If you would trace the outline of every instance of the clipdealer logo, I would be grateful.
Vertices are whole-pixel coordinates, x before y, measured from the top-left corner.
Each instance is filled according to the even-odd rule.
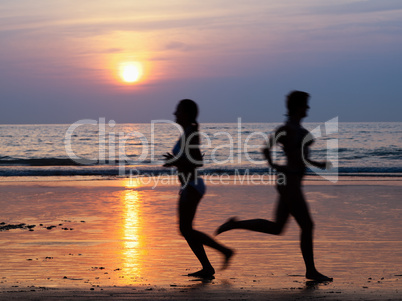
[[[105,118],[99,118],[99,120],[89,119],[82,119],[70,125],[65,134],[64,141],[66,153],[70,159],[80,165],[118,165],[120,176],[130,176],[134,174],[138,177],[141,173],[137,169],[127,168],[140,164],[164,164],[160,157],[156,158],[155,146],[161,132],[156,126],[169,125],[176,128],[178,137],[182,136],[183,132],[182,128],[171,120],[152,120],[150,126],[150,134],[146,135],[138,131],[125,132],[116,130],[116,124],[114,120],[107,122]],[[262,155],[260,160],[250,157],[250,149],[263,148],[269,140],[269,135],[260,131],[252,131],[245,135],[242,131],[242,120],[238,117],[236,134],[225,131],[220,131],[212,134],[201,130],[199,134],[202,140],[202,147],[208,148],[208,159],[216,165],[224,165],[228,163],[241,163],[244,157],[248,163],[258,165],[267,165],[266,161]],[[331,168],[327,170],[318,169],[309,165],[307,161],[303,156],[304,162],[314,174],[334,183],[338,181],[338,139],[334,137],[338,130],[338,116],[316,127],[304,138],[303,145],[309,144],[312,140],[325,139],[325,160],[330,163]],[[96,129],[97,135],[97,152],[93,154],[91,159],[76,154],[77,145],[72,141],[79,135],[80,127]],[[135,139],[140,147],[140,153],[136,155],[135,160],[127,154],[127,141],[131,139]],[[229,143],[225,144],[214,145],[213,141],[222,136]],[[259,145],[251,145],[249,142],[258,138],[263,142]],[[224,159],[220,159],[217,153],[223,149],[227,155]],[[248,171],[243,173],[249,177],[253,175]],[[182,145],[180,152],[189,149]],[[242,173],[236,170],[234,174],[239,175]],[[269,168],[269,175],[273,174]],[[277,154],[273,154],[274,159]]]

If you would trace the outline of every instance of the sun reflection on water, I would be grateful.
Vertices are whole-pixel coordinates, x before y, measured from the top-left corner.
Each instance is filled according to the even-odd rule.
[[[142,195],[140,191],[132,190],[124,190],[124,196],[123,200],[124,204],[123,229],[123,249],[122,253],[124,269],[123,269],[125,276],[130,279],[135,278],[140,278],[142,274],[142,267],[143,257],[146,251],[143,230],[143,225],[141,209],[142,201]]]

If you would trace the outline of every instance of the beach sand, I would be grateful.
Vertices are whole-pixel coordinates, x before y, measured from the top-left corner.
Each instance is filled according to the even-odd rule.
[[[100,180],[70,177],[46,181],[31,179],[27,181],[9,178],[0,182],[1,226],[25,224],[19,228],[0,231],[0,300],[7,300],[291,300],[400,300],[402,288],[402,244],[401,229],[402,205],[400,201],[402,181],[390,178],[343,178],[336,184],[311,178],[305,182],[305,192],[315,223],[315,249],[316,265],[321,272],[335,279],[330,283],[315,283],[304,279],[304,265],[299,248],[298,227],[292,218],[283,236],[275,236],[241,230],[224,233],[216,239],[237,251],[228,270],[220,271],[221,255],[207,248],[208,255],[217,272],[214,280],[204,281],[183,276],[199,269],[199,263],[178,231],[176,212],[178,185],[171,177],[157,183],[142,179],[132,181],[125,179]],[[223,184],[208,178],[208,190],[199,207],[195,222],[195,228],[212,235],[216,228],[228,218],[235,215],[241,218],[272,218],[277,195],[274,185],[255,185],[246,182],[240,183],[231,178]],[[30,231],[27,225],[36,225]]]

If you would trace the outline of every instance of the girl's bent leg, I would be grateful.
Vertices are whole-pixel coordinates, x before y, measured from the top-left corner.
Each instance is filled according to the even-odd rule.
[[[223,254],[224,258],[222,269],[226,269],[228,266],[231,258],[234,254],[233,250],[219,243],[211,237],[208,235],[202,232],[195,230],[193,230],[193,234],[196,239],[202,243],[202,244],[217,250]]]
[[[275,222],[263,219],[239,220],[236,218],[231,218],[216,230],[216,235],[220,234],[227,231],[235,229],[242,229],[259,232],[270,234],[277,235],[281,234],[288,218],[289,214],[288,210],[284,202],[280,200],[277,205],[275,216]]]
[[[182,192],[179,199],[179,223],[180,231],[183,236],[186,240],[189,246],[200,262],[203,268],[200,272],[195,275],[190,276],[200,276],[197,274],[207,275],[212,276],[215,272],[205,252],[204,248],[202,244],[197,237],[195,232],[192,227],[193,220],[195,216],[196,210],[199,202],[201,198],[197,191],[195,191],[190,187],[186,187]]]

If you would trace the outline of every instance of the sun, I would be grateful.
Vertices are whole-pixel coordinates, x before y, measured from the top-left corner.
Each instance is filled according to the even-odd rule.
[[[119,70],[120,77],[124,82],[129,83],[134,83],[139,81],[141,77],[143,72],[141,63],[135,62],[127,62],[121,64]]]

